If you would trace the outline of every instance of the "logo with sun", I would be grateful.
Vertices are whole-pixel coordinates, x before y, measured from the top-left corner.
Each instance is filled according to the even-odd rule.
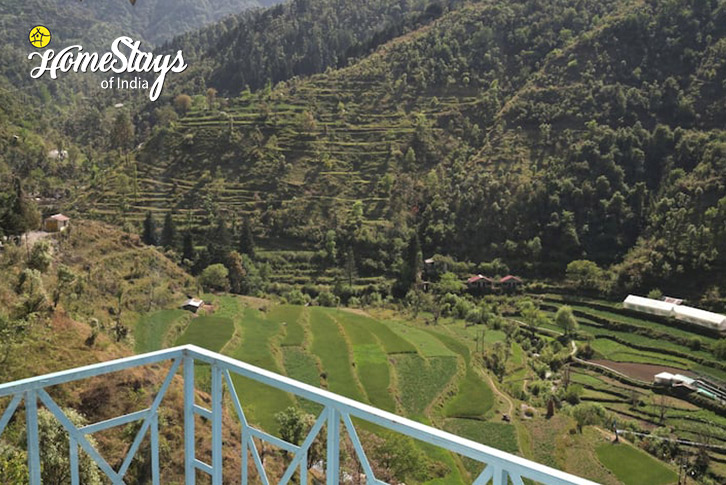
[[[37,48],[44,48],[50,43],[51,39],[51,33],[47,27],[39,25],[32,28],[29,33],[29,40],[32,45]]]

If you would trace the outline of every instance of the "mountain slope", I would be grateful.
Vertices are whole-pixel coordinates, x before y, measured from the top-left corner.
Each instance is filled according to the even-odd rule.
[[[433,23],[396,38],[352,66],[222,102],[209,110],[199,104],[179,122],[159,130],[138,155],[138,191],[124,199],[129,209],[123,211],[111,179],[80,206],[103,215],[139,218],[143,211],[175,209],[203,226],[211,215],[222,213],[233,219],[243,215],[255,218],[264,237],[292,239],[320,248],[326,229],[334,229],[339,247],[353,247],[361,275],[375,275],[393,269],[407,227],[417,227],[426,253],[447,253],[479,263],[501,258],[520,272],[558,276],[570,260],[588,258],[607,266],[617,263],[617,289],[653,286],[675,276],[689,277],[694,288],[677,288],[685,292],[719,284],[726,255],[723,247],[724,193],[721,120],[724,86],[717,81],[724,35],[724,2],[562,2],[475,2],[448,13]]]

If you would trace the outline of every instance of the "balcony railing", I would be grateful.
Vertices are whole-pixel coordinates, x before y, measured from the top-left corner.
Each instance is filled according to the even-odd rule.
[[[96,364],[0,385],[0,398],[11,397],[10,402],[0,418],[0,435],[4,431],[20,404],[24,402],[26,427],[29,480],[30,485],[41,485],[40,448],[38,426],[38,406],[41,402],[56,418],[69,435],[70,446],[69,459],[72,485],[79,485],[79,447],[89,456],[114,485],[123,485],[125,476],[146,435],[150,434],[151,474],[153,485],[160,484],[159,441],[159,409],[167,390],[181,366],[184,389],[184,452],[186,485],[194,485],[197,470],[209,475],[213,485],[222,485],[223,461],[223,386],[227,386],[241,428],[242,462],[239,472],[239,483],[248,484],[248,461],[251,456],[261,482],[266,485],[270,482],[254,438],[285,450],[291,459],[278,483],[282,485],[289,483],[297,473],[298,483],[308,483],[308,453],[317,436],[326,424],[325,477],[327,485],[337,485],[341,481],[340,451],[343,429],[347,432],[363,471],[367,485],[386,483],[376,478],[353,423],[353,417],[440,447],[482,463],[485,467],[473,483],[479,485],[491,484],[496,485],[522,485],[525,478],[545,485],[595,485],[589,481],[422,424],[405,418],[198,347],[188,345]],[[126,415],[81,427],[75,426],[47,391],[49,387],[137,367],[171,361],[171,368],[149,407]],[[319,404],[323,408],[306,437],[298,446],[250,425],[233,384],[231,374],[239,375]],[[114,470],[86,437],[95,433],[136,422],[141,425],[120,467]],[[195,404],[194,365],[200,362],[211,368],[211,410]],[[198,459],[195,448],[195,414],[211,421],[211,464]]]

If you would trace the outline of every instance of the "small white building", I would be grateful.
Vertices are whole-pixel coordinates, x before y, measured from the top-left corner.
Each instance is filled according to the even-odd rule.
[[[670,386],[673,382],[674,375],[668,372],[662,372],[655,375],[654,378],[654,384],[661,385],[665,385]]]
[[[182,305],[182,309],[190,311],[194,313],[195,313],[203,306],[204,302],[203,300],[195,298],[190,298]]]
[[[662,316],[674,316],[674,308],[676,305],[662,301],[633,295],[629,295],[623,302],[623,307],[631,310]]]

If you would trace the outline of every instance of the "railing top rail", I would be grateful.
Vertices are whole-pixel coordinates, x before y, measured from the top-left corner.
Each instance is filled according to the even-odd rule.
[[[7,383],[0,385],[0,397],[107,374],[143,365],[148,365],[182,357],[187,357],[214,365],[273,387],[326,406],[331,406],[339,411],[386,428],[441,447],[451,451],[485,463],[498,463],[508,470],[538,481],[568,485],[597,485],[596,483],[449,433],[374,407],[292,379],[252,365],[193,345],[187,345],[104,362]]]
[[[564,485],[598,485],[593,482],[502,451],[423,424],[406,418],[313,386],[196,346],[189,345],[184,347],[189,356],[208,363],[219,365],[233,372],[282,390],[324,405],[329,405],[353,416],[447,449],[451,451],[485,463],[493,461],[506,463],[508,470],[519,472],[522,476],[536,480],[546,480],[550,484],[554,478]]]
[[[30,390],[38,389],[107,374],[139,366],[157,363],[181,357],[185,348],[181,346],[154,352],[97,363],[89,365],[6,383],[0,384],[0,397],[11,395]]]

